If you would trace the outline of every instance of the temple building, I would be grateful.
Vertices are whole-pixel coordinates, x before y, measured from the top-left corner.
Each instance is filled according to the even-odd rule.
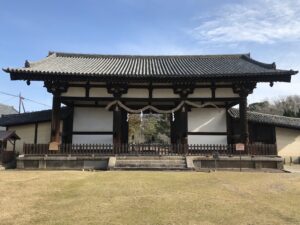
[[[53,95],[53,101],[51,113],[51,122],[48,126],[50,139],[43,147],[42,152],[48,154],[66,151],[66,145],[70,152],[80,145],[82,151],[90,152],[93,145],[94,150],[100,148],[99,153],[105,148],[105,155],[114,155],[129,154],[137,150],[130,142],[128,132],[130,124],[129,119],[135,114],[139,114],[141,121],[147,114],[160,114],[169,115],[170,132],[170,140],[163,144],[164,148],[159,148],[155,142],[147,143],[148,147],[147,151],[139,146],[139,155],[148,154],[169,155],[201,155],[203,150],[206,154],[215,151],[236,153],[235,143],[248,154],[253,153],[260,155],[259,148],[254,149],[251,135],[249,140],[249,133],[247,107],[247,98],[256,87],[257,83],[264,82],[273,86],[275,82],[291,82],[291,77],[298,71],[277,69],[275,63],[267,64],[252,59],[249,54],[221,55],[144,56],[126,55],[104,55],[51,52],[47,57],[36,62],[25,61],[25,67],[17,68],[7,68],[3,70],[10,74],[11,80],[24,80],[29,86],[31,82],[38,81],[44,82],[45,89]],[[239,119],[233,126],[231,108],[238,105],[239,109],[234,113]],[[263,155],[277,155],[276,147],[267,153]],[[30,150],[24,145],[29,152],[38,149],[31,146]],[[30,144],[34,145],[38,143],[33,140]]]

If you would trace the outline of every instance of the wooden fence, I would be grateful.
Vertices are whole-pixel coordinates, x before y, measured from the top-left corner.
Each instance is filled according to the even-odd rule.
[[[203,144],[195,145],[167,144],[124,144],[120,145],[104,144],[61,144],[58,151],[49,151],[49,144],[24,144],[23,149],[23,153],[26,155],[82,155],[80,156],[99,155],[107,156],[116,155],[205,155],[225,155],[229,156],[242,154],[243,155],[277,155],[277,148],[275,144],[250,144],[245,147],[245,151],[236,151],[236,146],[233,144],[224,145],[212,144],[207,145]]]

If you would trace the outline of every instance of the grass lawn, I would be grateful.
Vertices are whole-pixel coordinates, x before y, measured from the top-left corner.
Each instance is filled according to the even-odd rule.
[[[189,172],[120,172],[38,171],[2,171],[0,175],[0,224],[6,225],[15,224],[21,225],[26,224],[55,224],[59,225],[68,224],[129,224],[133,225],[140,224],[181,224],[185,225],[194,224],[278,224],[300,224],[300,174],[228,172],[205,173]]]

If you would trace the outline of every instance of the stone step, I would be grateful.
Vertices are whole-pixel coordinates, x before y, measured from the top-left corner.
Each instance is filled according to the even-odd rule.
[[[116,159],[119,160],[185,160],[185,157],[183,156],[117,156]]]
[[[181,163],[179,164],[171,164],[155,163],[116,163],[116,167],[144,167],[142,166],[149,167],[186,167],[186,164]]]
[[[186,168],[186,165],[182,164],[117,164],[114,166],[119,167],[138,167],[136,168],[141,167],[164,167],[162,168],[169,167],[179,167]]]
[[[116,167],[123,167],[121,168],[125,167],[123,168],[130,167],[130,168],[134,167],[138,168],[143,167],[149,168],[153,167],[160,168],[169,168],[167,167],[173,168],[171,167],[178,168],[186,168],[186,166],[184,165],[172,165],[156,164],[157,165],[153,164],[138,164],[140,165],[129,164],[123,165],[125,164],[121,165],[116,165]]]
[[[186,170],[187,166],[185,157],[181,156],[117,156],[114,170]]]
[[[186,161],[184,160],[152,160],[154,159],[150,160],[135,160],[137,159],[133,160],[132,159],[128,160],[126,159],[119,160],[117,159],[116,163],[159,163],[170,164],[174,163],[175,164],[180,163],[184,163],[185,165]]]
[[[184,167],[185,168],[179,167],[116,167],[112,169],[115,170],[143,170],[154,171],[152,170],[157,171],[184,171],[189,170],[188,168]]]

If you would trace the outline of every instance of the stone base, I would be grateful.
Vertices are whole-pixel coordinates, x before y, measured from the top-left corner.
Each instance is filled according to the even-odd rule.
[[[86,156],[82,157],[78,156],[77,157],[71,156],[27,156],[23,157],[17,157],[17,169],[38,169],[43,170],[41,169],[52,170],[80,170],[84,169],[91,170],[106,170],[108,166],[109,157],[98,157]]]
[[[196,156],[188,156],[187,161],[191,162],[192,160],[195,169],[231,169],[245,168],[248,169],[277,169],[282,170],[283,168],[283,160],[281,157],[263,156],[242,156],[241,158],[238,156],[231,156],[233,157],[225,156],[221,156],[217,159],[212,158],[214,157]],[[188,165],[193,165],[190,163],[188,163]]]
[[[84,169],[91,170],[164,170],[198,170],[231,169],[274,169],[283,170],[283,160],[281,157],[263,156],[242,156],[240,161],[240,156],[220,156],[217,160],[210,156],[209,157],[203,156],[163,156],[159,157],[153,156],[123,156],[119,157],[73,156],[19,156],[17,159],[17,169],[64,170],[80,170]]]

